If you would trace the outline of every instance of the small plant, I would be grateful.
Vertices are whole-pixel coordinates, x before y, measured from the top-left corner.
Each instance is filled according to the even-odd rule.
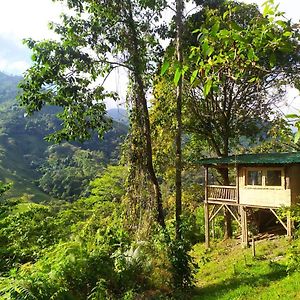
[[[292,245],[291,245],[288,251],[287,256],[287,270],[288,274],[290,274],[295,271],[300,270],[300,252],[299,245],[295,243]]]

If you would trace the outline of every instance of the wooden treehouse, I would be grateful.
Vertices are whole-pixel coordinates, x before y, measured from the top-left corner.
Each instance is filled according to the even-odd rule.
[[[288,212],[286,218],[281,218],[278,213],[278,209],[284,207],[290,207],[295,204],[300,202],[299,196],[300,194],[300,151],[293,153],[250,154],[248,154],[225,157],[226,158],[209,158],[200,160],[199,163],[205,167],[205,197],[204,201],[205,221],[205,235],[207,248],[209,247],[210,235],[210,224],[222,209],[227,209],[237,222],[241,228],[242,244],[244,246],[248,245],[248,235],[249,211],[253,209],[263,209],[268,211],[277,218],[286,231],[287,236],[292,237],[292,221]],[[209,168],[233,168],[235,171],[235,184],[227,186],[209,184],[210,179]]]

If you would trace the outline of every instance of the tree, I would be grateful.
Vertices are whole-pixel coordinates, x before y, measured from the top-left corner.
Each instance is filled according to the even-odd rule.
[[[274,105],[280,101],[283,94],[282,85],[292,84],[296,77],[299,64],[297,34],[289,23],[277,20],[271,21],[271,16],[278,17],[282,15],[274,11],[269,11],[270,15],[261,15],[257,10],[253,10],[253,6],[232,4],[222,9],[206,11],[206,21],[197,32],[199,37],[199,46],[193,47],[192,51],[193,61],[197,63],[191,79],[193,86],[189,91],[189,98],[188,110],[192,117],[186,122],[186,127],[189,131],[204,136],[218,156],[227,156],[238,141],[238,136],[253,136],[259,131],[264,121],[269,120]]]
[[[232,2],[227,4],[219,5],[218,9],[211,5],[205,6],[201,13],[193,16],[185,23],[185,51],[188,55],[184,57],[184,65],[186,69],[186,79],[190,73],[190,82],[185,80],[184,85],[185,100],[183,109],[184,113],[183,120],[184,130],[194,143],[195,139],[206,145],[206,151],[218,156],[228,156],[238,149],[244,138],[256,138],[258,133],[268,124],[275,120],[273,113],[274,105],[280,101],[285,91],[284,87],[288,84],[293,85],[297,80],[299,72],[299,34],[289,21],[283,21],[282,16],[271,3],[266,4],[263,15],[259,12],[256,6]],[[157,86],[155,94],[164,107],[173,107],[172,98],[169,84],[165,78]],[[166,116],[160,115],[165,121],[160,123],[172,130],[171,124],[174,120],[174,111],[170,110],[169,121]],[[225,185],[229,184],[228,170],[224,169],[221,173]],[[194,31],[194,38],[189,35],[190,31]],[[230,225],[226,233],[230,236]],[[199,156],[198,148],[193,151]],[[192,46],[192,53],[188,50]]]
[[[192,55],[195,59],[196,67],[191,80],[194,86],[190,91],[188,110],[192,118],[186,123],[188,131],[205,138],[217,156],[227,157],[242,136],[255,136],[270,119],[274,104],[281,100],[283,94],[282,85],[294,84],[299,68],[299,35],[292,27],[290,23],[280,20],[281,15],[271,1],[265,4],[263,16],[256,9],[247,9],[248,6],[232,3],[226,4],[223,9],[207,11],[207,17],[200,29],[196,30],[198,34],[199,45],[192,49]],[[228,170],[223,168],[220,172],[222,176],[224,185],[229,185]],[[231,236],[230,216],[227,212],[225,236]]]
[[[176,190],[176,235],[179,240],[181,236],[180,231],[182,208],[182,182],[181,178],[182,174],[182,145],[181,147],[182,139],[182,101],[183,83],[183,79],[180,75],[176,89],[176,118],[177,122],[176,135],[176,178],[175,182]],[[176,0],[176,56],[179,70],[181,71],[183,66],[183,50],[182,46],[183,42],[183,14],[184,4],[182,0]]]
[[[154,34],[157,28],[153,26],[165,4],[163,0],[159,1],[142,1],[136,0],[116,1],[86,1],[72,0],[67,2],[67,6],[75,13],[62,16],[62,24],[51,24],[51,28],[60,36],[60,41],[47,41],[37,42],[30,39],[25,42],[33,52],[34,65],[26,72],[24,81],[20,85],[23,91],[20,100],[29,115],[47,105],[61,106],[64,110],[57,116],[63,121],[61,129],[51,134],[49,138],[58,142],[65,140],[84,140],[91,137],[94,129],[102,136],[104,131],[109,127],[109,121],[106,117],[104,100],[108,98],[116,99],[117,95],[104,89],[103,84],[99,84],[99,77],[106,79],[115,68],[122,67],[127,69],[131,83],[131,94],[130,94],[132,113],[130,158],[132,164],[140,164],[140,168],[144,170],[148,179],[152,184],[156,201],[157,220],[161,227],[165,227],[160,187],[154,169],[152,159],[152,150],[146,94],[148,83],[147,79],[153,68],[153,57],[157,56],[160,49]]]
[[[78,148],[68,143],[63,143],[60,145],[53,145],[46,151],[47,157],[44,163],[41,165],[39,170],[42,174],[38,181],[40,188],[48,194],[57,198],[72,201],[76,200],[81,195],[86,192],[86,190],[90,181],[103,172],[104,167],[103,160],[103,153],[99,151],[91,151]]]

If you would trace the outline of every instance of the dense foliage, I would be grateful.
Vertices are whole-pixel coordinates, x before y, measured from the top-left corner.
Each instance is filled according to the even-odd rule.
[[[71,204],[65,203],[45,205],[15,202],[5,202],[5,207],[11,207],[0,215],[0,250],[2,257],[0,269],[1,275],[0,292],[2,299],[134,299],[137,293],[146,297],[148,293],[153,296],[171,292],[174,283],[179,289],[180,282],[185,287],[190,286],[190,275],[186,276],[185,268],[191,270],[191,262],[185,255],[187,244],[181,245],[168,244],[162,232],[156,231],[150,240],[136,241],[124,225],[126,217],[124,208],[121,199],[125,192],[124,187],[125,167],[110,167],[105,170],[104,175],[91,182],[91,196],[83,198]]]
[[[195,282],[196,265],[191,254],[192,246],[204,239],[203,209],[201,205],[204,192],[199,185],[203,180],[198,168],[187,162],[186,157],[197,157],[212,152],[218,156],[224,156],[243,147],[248,151],[252,141],[265,137],[279,124],[283,134],[274,133],[269,139],[290,144],[291,140],[283,138],[289,129],[282,118],[277,124],[272,114],[272,107],[282,95],[282,87],[298,82],[299,55],[299,35],[297,29],[289,22],[284,21],[271,0],[265,3],[264,13],[260,13],[255,6],[217,0],[196,2],[202,11],[184,21],[183,14],[184,1],[127,0],[123,1],[67,0],[70,13],[62,15],[62,23],[49,25],[60,38],[56,40],[25,41],[33,53],[33,65],[27,71],[20,85],[22,92],[19,98],[23,111],[3,93],[4,104],[0,107],[1,180],[11,179],[20,188],[27,186],[26,194],[9,196],[13,189],[9,184],[0,184],[0,299],[142,299],[185,298]],[[106,99],[116,99],[119,95],[104,88],[105,81],[116,67],[126,68],[128,72],[129,133],[123,148],[122,165],[118,165],[120,149],[127,127],[108,118],[105,106]],[[161,12],[175,6],[176,43],[172,40],[166,51],[159,75],[157,68],[162,57],[162,47],[158,44],[165,35],[165,28],[161,23]],[[225,237],[227,232],[239,233],[235,225],[223,235],[222,228],[229,228],[231,218],[216,216],[212,231],[216,237]],[[291,250],[289,268],[296,271],[299,267],[298,248],[296,244]],[[154,98],[149,117],[148,95],[150,88],[154,88]],[[38,185],[48,196],[47,201],[31,189]],[[221,173],[223,184],[229,185],[229,173],[225,168]],[[50,145],[40,138],[45,135],[57,145]],[[99,143],[98,136],[106,138],[107,142]],[[209,254],[204,253],[202,259],[204,265]],[[169,34],[174,37],[171,24]],[[92,141],[78,144],[88,138]],[[174,48],[178,58],[173,58]]]
[[[79,149],[69,144],[63,144],[58,146],[54,145],[48,149],[46,162],[41,167],[42,176],[39,179],[39,187],[48,194],[57,198],[69,200],[75,200],[81,193],[85,191],[90,180],[94,178],[96,174],[100,174],[104,167],[103,162],[103,155],[99,152]]]

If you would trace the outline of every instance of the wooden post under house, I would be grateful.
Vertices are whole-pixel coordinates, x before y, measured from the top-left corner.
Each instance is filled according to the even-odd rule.
[[[221,158],[202,159],[199,163],[205,165],[205,194],[204,205],[205,227],[205,235],[206,247],[210,247],[210,224],[222,208],[228,209],[241,227],[241,243],[244,248],[249,245],[248,229],[247,210],[253,208],[257,210],[262,209],[268,209],[274,214],[280,224],[285,228],[287,236],[291,239],[293,232],[293,222],[289,211],[283,220],[276,211],[282,207],[290,207],[300,202],[299,198],[300,192],[300,152],[292,153],[247,154]],[[236,167],[236,178],[235,185],[226,186],[208,185],[208,167],[222,168],[223,167]],[[210,214],[210,206],[213,205],[213,207]],[[238,211],[238,216],[235,216],[235,211]],[[271,219],[265,223],[271,222],[275,222]]]
[[[205,167],[205,194],[204,207],[205,225],[205,240],[206,248],[209,248],[210,246],[210,234],[209,217],[209,212],[208,195],[208,167]]]

